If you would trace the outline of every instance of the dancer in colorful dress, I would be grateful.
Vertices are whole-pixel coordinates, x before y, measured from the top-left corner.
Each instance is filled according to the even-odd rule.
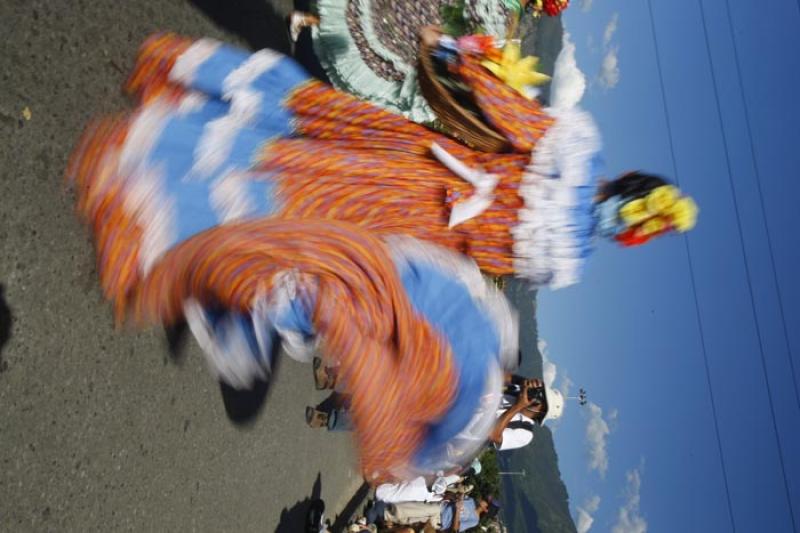
[[[436,118],[420,91],[417,81],[417,61],[420,30],[429,25],[446,25],[450,31],[469,33],[479,32],[502,39],[506,37],[511,20],[519,16],[529,0],[387,0],[317,0],[313,13],[294,12],[290,17],[290,33],[295,41],[302,27],[312,27],[315,52],[329,80],[336,88],[401,114],[416,122],[429,123]]]
[[[188,207],[211,202],[223,222],[248,217],[331,219],[352,222],[380,235],[403,234],[447,247],[471,257],[487,275],[517,275],[537,286],[562,287],[577,281],[598,233],[627,245],[645,242],[654,236],[692,228],[697,212],[692,200],[660,178],[637,173],[606,182],[600,157],[601,139],[590,116],[578,108],[543,108],[501,81],[481,65],[482,58],[463,52],[458,70],[488,121],[509,140],[509,153],[491,154],[471,150],[447,137],[313,80],[291,59],[266,49],[252,55],[208,39],[193,41],[172,35],[158,35],[145,44],[127,88],[141,99],[139,107],[131,114],[92,125],[76,151],[70,173],[78,183],[93,184],[106,173],[135,175],[138,186],[165,201]],[[205,223],[191,216],[165,224],[143,206],[139,222],[151,247],[136,251],[132,259],[149,265],[184,233],[202,230]]]
[[[467,463],[491,431],[502,390],[502,373],[517,356],[514,315],[503,298],[483,281],[476,266],[460,254],[469,255],[487,274],[518,274],[539,285],[561,286],[576,281],[595,229],[636,243],[674,228],[684,230],[691,225],[675,189],[650,176],[628,177],[602,185],[597,160],[599,139],[588,115],[578,110],[545,110],[507,86],[481,65],[482,59],[465,53],[458,68],[488,119],[507,136],[513,151],[497,155],[472,151],[446,137],[315,81],[290,59],[266,49],[251,55],[206,38],[195,41],[168,34],[153,37],[144,45],[127,88],[140,99],[136,111],[90,125],[71,161],[67,174],[77,187],[79,210],[94,230],[101,282],[119,317],[169,324],[186,318],[218,377],[237,387],[269,371],[271,346],[279,337],[296,359],[310,360],[311,348],[319,347],[328,366],[337,366],[339,385],[348,392],[365,476],[369,481],[414,476]]]

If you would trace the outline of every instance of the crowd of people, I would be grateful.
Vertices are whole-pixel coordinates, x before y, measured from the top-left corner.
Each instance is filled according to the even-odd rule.
[[[547,108],[525,90],[505,74],[524,68],[498,39],[448,35],[428,25],[443,2],[423,2],[422,14],[391,32],[388,25],[364,34],[374,12],[349,12],[355,2],[319,0],[317,16],[291,19],[295,31],[303,21],[316,24],[317,48],[335,87],[313,78],[292,59],[269,49],[252,53],[209,39],[191,39],[164,32],[145,41],[125,89],[137,100],[133,111],[91,123],[78,145],[66,173],[76,188],[79,211],[94,232],[101,283],[118,319],[167,325],[187,321],[216,378],[238,389],[270,377],[276,345],[295,360],[312,364],[317,389],[333,389],[332,410],[308,406],[305,420],[310,427],[353,431],[365,480],[376,488],[376,500],[356,527],[464,531],[495,516],[498,500],[469,497],[468,468],[487,446],[502,452],[531,444],[535,426],[562,416],[564,397],[539,379],[515,375],[519,358],[517,313],[487,276],[518,276],[535,288],[558,288],[578,282],[599,236],[629,247],[693,227],[698,211],[692,200],[663,178],[638,171],[607,179],[598,128],[575,101]],[[443,61],[485,123],[504,139],[507,148],[497,153],[479,150],[428,124],[432,112],[414,87],[418,34]],[[489,0],[465,3],[465,16],[497,36],[525,7]],[[325,46],[338,31],[358,45],[331,63],[337,49]],[[378,40],[369,44],[397,60],[369,55],[365,37]],[[360,4],[385,10],[377,0]],[[403,1],[389,12],[402,13]]]

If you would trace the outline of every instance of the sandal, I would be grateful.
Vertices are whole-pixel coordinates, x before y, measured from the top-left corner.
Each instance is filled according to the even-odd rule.
[[[328,388],[328,374],[324,365],[320,357],[313,357],[313,371],[315,386],[316,390],[323,390]]]
[[[307,425],[312,428],[318,428],[327,427],[329,415],[325,412],[318,410],[311,406],[307,406],[305,412],[305,416]]]
[[[316,389],[319,390],[333,389],[336,384],[336,373],[324,365],[323,361],[318,357],[314,357],[313,362],[313,369],[315,385]]]

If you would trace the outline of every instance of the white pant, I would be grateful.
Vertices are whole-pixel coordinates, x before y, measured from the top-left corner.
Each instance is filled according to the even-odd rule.
[[[424,477],[421,476],[406,482],[395,484],[382,484],[376,488],[375,499],[388,503],[415,502],[436,502],[441,501],[442,497],[441,493],[436,493],[428,489],[426,482]],[[441,478],[445,481],[441,485],[445,487],[450,485],[460,480],[459,476],[454,475]]]

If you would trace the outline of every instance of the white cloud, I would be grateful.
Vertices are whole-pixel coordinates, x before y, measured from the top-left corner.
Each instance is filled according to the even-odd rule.
[[[596,470],[602,478],[607,472],[609,462],[608,458],[607,441],[610,430],[608,422],[603,417],[603,412],[602,408],[591,402],[588,403],[589,417],[586,429],[586,436],[589,448],[589,466],[590,470]]]
[[[591,513],[595,513],[599,508],[601,500],[598,495],[594,495],[588,499],[584,505],[584,507],[587,511]]]
[[[612,533],[646,533],[648,528],[647,522],[641,514],[640,509],[641,471],[643,464],[638,467],[627,472],[626,477],[627,484],[625,492],[625,502],[619,509],[616,522],[612,529]]]
[[[568,397],[574,384],[574,382],[570,379],[565,370],[560,380],[558,388],[564,397]]]
[[[618,46],[614,46],[607,50],[603,60],[598,78],[601,85],[602,85],[606,88],[612,88],[616,86],[620,79],[620,72],[618,58]]]
[[[581,11],[586,12],[590,11],[591,8],[593,3],[593,0],[581,0],[579,6],[581,10]]]
[[[591,515],[581,507],[577,507],[576,527],[577,533],[587,533],[591,528],[594,522],[593,516]]]
[[[554,388],[553,387],[557,374],[557,366],[549,359],[546,340],[539,339],[538,344],[538,349],[542,357],[543,363],[543,372],[542,379],[546,387]]]
[[[608,47],[618,27],[619,17],[619,13],[614,13],[604,29],[603,38],[603,43],[604,47]]]
[[[578,533],[587,533],[591,528],[594,522],[594,513],[596,513],[599,508],[601,499],[598,495],[593,495],[585,501],[583,505],[578,507],[576,511],[577,516],[576,527]]]
[[[551,83],[551,106],[556,107],[568,108],[576,105],[582,98],[586,88],[586,77],[578,67],[575,57],[575,44],[571,41],[569,33],[565,32],[563,38],[563,46],[555,64],[554,74]]]

